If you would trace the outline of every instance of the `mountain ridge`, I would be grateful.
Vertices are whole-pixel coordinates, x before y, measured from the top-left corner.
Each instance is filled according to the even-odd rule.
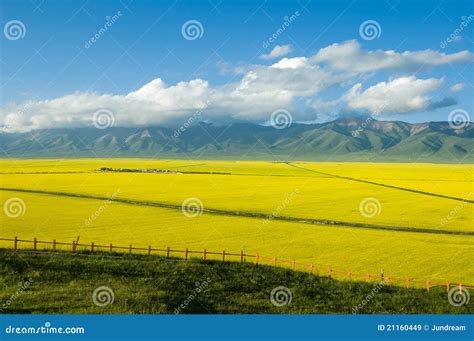
[[[249,123],[237,123],[221,126],[202,122],[181,130],[163,127],[143,127],[135,128],[113,127],[105,129],[87,128],[61,128],[45,130],[37,130],[25,133],[0,133],[0,150],[2,157],[33,158],[59,157],[63,158],[84,157],[150,157],[228,159],[296,160],[333,161],[369,161],[473,163],[474,132],[473,125],[469,123],[456,130],[447,122],[408,123],[401,121],[378,121],[370,117],[347,117],[324,123],[306,124],[293,124],[283,129]]]

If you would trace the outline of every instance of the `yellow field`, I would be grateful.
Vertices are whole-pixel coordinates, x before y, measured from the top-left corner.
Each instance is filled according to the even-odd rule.
[[[291,163],[118,159],[111,160],[82,159],[78,160],[2,160],[1,188],[70,193],[175,205],[175,208],[163,208],[57,195],[1,190],[0,194],[4,208],[1,218],[0,237],[9,238],[16,236],[26,239],[37,238],[70,242],[80,236],[80,243],[113,243],[119,245],[133,245],[197,249],[257,252],[263,256],[315,264],[324,272],[330,267],[342,271],[338,277],[344,277],[345,272],[379,274],[382,268],[386,274],[401,278],[430,279],[434,281],[473,284],[474,272],[474,243],[473,204],[467,200],[473,200],[473,165],[335,163]],[[205,209],[273,215],[274,219],[237,217],[232,215],[203,213],[195,217],[185,216],[178,207],[188,198],[198,198]],[[143,169],[152,168],[185,171],[231,173],[225,174],[98,173],[93,171],[102,167]],[[280,221],[278,216],[343,222],[346,226],[331,226]],[[5,210],[5,204],[12,198],[19,198],[24,204],[24,212],[15,218]],[[431,233],[380,230],[379,227],[414,228]],[[416,190],[429,193],[414,193],[403,189]],[[399,187],[389,189],[379,184]],[[377,184],[364,183],[356,180],[370,181]],[[352,226],[365,223],[367,227]]]

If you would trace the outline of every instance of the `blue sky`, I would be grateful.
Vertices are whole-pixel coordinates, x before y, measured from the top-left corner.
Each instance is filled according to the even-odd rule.
[[[3,0],[0,20],[5,30],[1,40],[1,116],[4,126],[7,115],[16,115],[15,124],[33,127],[72,126],[98,109],[107,108],[113,112],[119,125],[156,124],[178,122],[200,109],[212,120],[243,120],[262,121],[274,111],[280,109],[290,111],[296,121],[320,121],[349,112],[375,112],[380,119],[399,119],[407,121],[447,120],[449,112],[459,108],[473,115],[473,64],[474,22],[469,19],[474,13],[472,1],[456,1],[456,5],[441,1],[175,1],[67,1]],[[391,102],[378,111],[375,104],[384,100],[384,93],[393,98],[400,95],[400,101],[408,101],[402,89],[420,97],[410,106],[398,106]],[[358,72],[353,72],[346,66],[333,66],[335,57],[348,50],[353,54],[346,59],[346,65],[366,57]],[[369,68],[371,58],[378,58],[374,51],[382,52],[379,64],[392,63],[381,59],[390,58],[390,49],[400,54],[394,66]],[[182,32],[183,24],[191,20],[199,22],[199,37],[193,40],[185,39]],[[361,25],[370,19],[380,27],[374,39],[364,39],[360,32]],[[12,20],[21,21],[21,38],[8,39],[5,29]],[[293,15],[294,19],[268,47],[263,44]],[[333,44],[340,49],[328,53],[330,60],[314,59],[318,52]],[[288,53],[272,58],[261,58],[277,47]],[[92,44],[90,40],[115,15],[115,20]],[[431,53],[420,53],[402,62],[404,51],[427,51]],[[288,58],[284,68],[267,70],[284,58]],[[318,73],[299,84],[299,79],[316,69]],[[449,43],[445,40],[463,26]],[[429,60],[429,65],[416,64],[421,60]],[[441,53],[448,57],[445,62],[435,62],[443,58]],[[147,84],[147,88],[129,95]],[[463,55],[455,55],[463,51],[470,51]]]

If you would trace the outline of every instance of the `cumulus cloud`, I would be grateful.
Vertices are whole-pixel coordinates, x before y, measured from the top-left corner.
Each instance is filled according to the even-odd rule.
[[[180,125],[198,111],[203,119],[215,122],[230,122],[238,120],[266,122],[274,110],[283,109],[291,111],[294,121],[313,121],[318,110],[328,113],[340,108],[351,110],[367,110],[373,113],[406,113],[424,110],[430,110],[455,103],[451,98],[434,99],[434,92],[444,80],[435,78],[421,79],[406,75],[402,77],[373,85],[363,85],[364,76],[379,70],[409,70],[427,63],[432,66],[469,62],[473,61],[472,54],[465,51],[452,54],[444,54],[429,50],[415,52],[373,51],[363,51],[357,42],[351,41],[340,44],[335,44],[321,49],[314,56],[285,57],[270,65],[247,65],[238,76],[239,80],[216,87],[201,78],[169,85],[159,78],[152,80],[135,91],[122,95],[77,92],[53,99],[33,100],[23,103],[6,105],[0,109],[0,128],[5,132],[26,131],[47,128],[80,127],[93,127],[94,112],[105,108],[114,114],[114,126]],[[339,99],[328,102],[324,97],[324,90],[339,89]],[[454,85],[450,91],[459,91],[462,85]],[[347,84],[358,82],[347,92]]]
[[[277,58],[283,56],[287,55],[293,51],[293,47],[289,44],[287,45],[278,45],[274,47],[270,53],[261,55],[260,58],[264,60],[269,60]]]
[[[362,91],[362,84],[359,83],[353,86],[344,97],[350,109],[362,110],[366,110],[374,115],[378,115],[382,113],[394,113],[398,114],[407,113],[425,110],[433,110],[437,108],[455,104],[454,100],[450,98],[444,98],[440,100],[433,99],[433,92],[439,88],[444,80],[435,78],[425,79],[417,79],[413,76],[399,78],[386,82],[381,82]]]
[[[392,70],[406,72],[413,72],[425,67],[434,67],[449,64],[470,63],[474,63],[474,55],[467,51],[463,51],[452,54],[446,54],[431,50],[396,52],[392,50],[383,51],[385,50],[367,51],[363,50],[357,41],[353,40],[338,44],[334,44],[321,49],[317,54],[313,56],[312,61],[316,63],[324,63],[336,69],[351,72],[367,72],[385,70]]]

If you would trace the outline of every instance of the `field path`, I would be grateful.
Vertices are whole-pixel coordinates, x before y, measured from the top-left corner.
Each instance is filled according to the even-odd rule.
[[[319,174],[337,178],[364,183],[379,186],[409,192],[436,197],[453,200],[470,203],[474,203],[474,200],[465,199],[457,197],[448,196],[440,194],[428,192],[412,189],[390,185],[385,184],[376,182],[354,178],[327,173],[314,170],[295,165],[290,162],[284,162],[288,165],[295,168]]]
[[[419,228],[398,226],[390,226],[349,222],[330,220],[322,220],[269,214],[265,213],[241,211],[232,211],[209,208],[203,208],[198,210],[210,214],[230,216],[234,216],[251,218],[273,220],[277,220],[309,224],[340,227],[350,227],[407,232],[455,235],[474,235],[474,232],[466,231],[450,231],[438,229]],[[0,191],[22,192],[46,195],[62,196],[105,201],[123,203],[133,205],[157,207],[176,210],[181,210],[185,208],[189,210],[197,210],[193,207],[186,207],[185,206],[162,202],[144,201],[122,198],[116,198],[86,194],[63,192],[24,189],[8,188],[0,188]]]

